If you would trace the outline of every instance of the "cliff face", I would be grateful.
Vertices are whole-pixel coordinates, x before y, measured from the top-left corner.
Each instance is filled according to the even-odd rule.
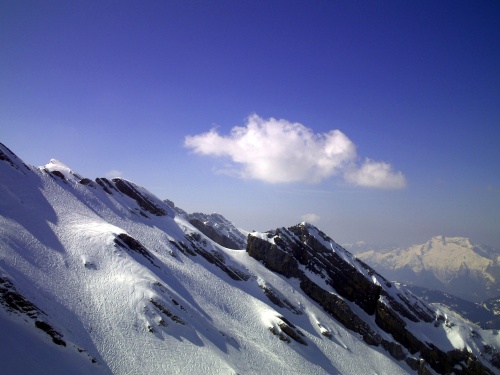
[[[426,304],[399,285],[393,284],[338,245],[320,230],[305,223],[264,233],[251,233],[241,230],[219,214],[188,214],[170,201],[162,201],[142,187],[124,179],[84,178],[56,159],[43,167],[35,168],[26,164],[0,143],[0,330],[1,364],[4,373],[31,373],[44,369],[46,374],[63,373],[95,374],[128,373],[162,374],[181,371],[189,374],[224,373],[261,374],[271,368],[280,373],[348,374],[383,373],[397,374],[422,373],[432,368],[437,373],[488,373],[497,371],[500,341],[495,333],[481,329],[449,309]]]
[[[221,246],[237,250],[246,248],[246,235],[232,224],[229,220],[225,219],[222,215],[215,213],[209,215],[201,213],[193,213],[186,216],[191,224],[205,235]]]
[[[250,234],[247,241],[247,251],[250,256],[260,261],[269,269],[290,278],[295,278],[299,280],[300,289],[333,317],[349,329],[361,335],[366,344],[382,347],[398,360],[404,360],[416,371],[419,367],[421,358],[439,373],[447,373],[463,363],[471,362],[472,358],[467,351],[453,350],[445,353],[434,345],[419,338],[417,333],[410,328],[416,324],[438,326],[445,318],[436,314],[430,308],[406,290],[399,289],[363,262],[356,258],[315,227],[305,223],[288,228],[282,228],[262,234]],[[387,332],[396,341],[386,340]],[[463,371],[468,371],[467,366],[463,366]],[[419,352],[420,358],[414,357]]]

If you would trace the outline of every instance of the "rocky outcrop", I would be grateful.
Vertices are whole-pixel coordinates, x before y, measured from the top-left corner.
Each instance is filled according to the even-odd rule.
[[[117,191],[113,184],[107,179],[105,178],[96,178],[96,180],[95,180],[98,185],[102,187],[103,190],[107,193],[111,195],[113,194],[111,190],[110,189]]]
[[[29,170],[29,167],[23,162],[7,147],[1,143],[0,144],[0,161],[3,161],[7,163],[14,168],[19,170],[22,171],[21,166]]]
[[[212,226],[205,223],[195,218],[188,220],[192,225],[209,238],[218,244],[225,247],[233,249],[239,249],[239,245],[237,243],[227,236],[222,235],[217,229]]]
[[[289,301],[285,298],[278,292],[272,288],[266,285],[259,285],[268,299],[272,302],[279,307],[288,309],[292,312],[297,315],[301,315],[302,311],[295,306]]]
[[[78,181],[78,182],[83,185],[88,186],[95,188],[95,186],[92,180],[88,178],[83,178]]]
[[[235,267],[226,264],[225,256],[216,250],[209,251],[205,248],[208,244],[202,238],[198,233],[194,233],[185,237],[190,243],[190,247],[183,243],[182,242],[177,245],[179,249],[183,250],[185,254],[194,255],[200,255],[210,263],[218,267],[234,280],[240,281],[249,280],[250,275]]]
[[[114,240],[115,245],[125,249],[139,254],[148,260],[152,264],[157,267],[159,267],[155,263],[155,259],[149,251],[138,241],[134,238],[125,233],[120,233]]]
[[[159,300],[155,298],[151,298],[150,300],[151,304],[155,307],[156,310],[165,316],[169,318],[174,322],[178,324],[185,325],[186,323],[180,318],[167,309]],[[166,325],[166,323],[162,323],[162,325]],[[159,321],[163,322],[163,319]]]
[[[51,338],[53,343],[58,346],[67,347],[68,343],[64,339],[64,335],[57,330],[53,325],[49,323],[51,317],[31,301],[17,289],[9,277],[4,276],[0,276],[0,307],[2,307],[8,312],[22,317],[26,323],[32,322],[36,328],[44,332]],[[86,355],[92,363],[97,364],[98,362],[96,359],[87,354],[86,350],[72,344],[71,343],[70,347],[75,350]]]
[[[269,330],[281,340],[290,343],[292,339],[297,342],[305,346],[309,346],[305,340],[305,335],[294,325],[283,316],[278,316],[277,318],[278,322],[276,328],[275,326],[269,327]]]
[[[49,324],[43,321],[41,321],[37,320],[36,322],[35,320],[35,326],[39,329],[43,331],[51,337],[53,342],[57,345],[64,346],[66,346],[66,342],[62,339],[63,336],[58,332]]]
[[[284,251],[276,245],[249,234],[247,241],[247,251],[249,255],[256,259],[261,261],[266,267],[272,271],[277,272],[287,277],[299,277],[303,274],[299,269],[297,260],[291,255]]]
[[[32,319],[37,319],[41,315],[45,315],[45,313],[36,306],[25,297],[17,291],[12,282],[6,277],[0,277],[0,303],[9,311],[18,313],[29,317]]]
[[[156,203],[146,195],[142,193],[131,183],[125,180],[118,178],[111,179],[119,191],[135,200],[142,209],[156,216],[167,216],[167,211]]]
[[[115,178],[111,180],[104,178],[96,178],[95,181],[108,195],[118,194],[130,198],[138,204],[138,208],[131,209],[131,211],[136,211],[144,217],[149,218],[147,214],[151,214],[155,216],[168,216],[168,209],[165,203],[152,197],[151,194],[138,187],[138,186],[130,182],[120,178]],[[79,183],[86,186],[95,187],[93,183],[88,179],[78,179]]]
[[[333,317],[347,328],[362,335],[365,342],[372,345],[379,345],[382,340],[380,336],[370,328],[370,326],[355,314],[346,302],[341,298],[336,295],[325,290],[305,276],[301,276],[300,287],[308,296],[319,304]]]
[[[187,214],[170,202],[163,202],[141,187],[122,179],[83,179],[58,161],[51,161],[51,167],[21,173],[9,164],[22,165],[0,147],[10,161],[0,159],[0,170],[5,176],[0,182],[9,202],[2,201],[5,235],[0,237],[0,312],[9,318],[5,323],[27,324],[35,336],[27,336],[29,344],[42,339],[57,355],[66,351],[86,353],[71,342],[85,343],[94,354],[103,353],[105,364],[127,363],[112,370],[139,373],[147,367],[149,373],[174,372],[191,348],[210,361],[185,369],[192,372],[203,371],[257,372],[283,365],[277,372],[292,373],[303,363],[300,373],[334,373],[352,369],[396,372],[486,374],[500,363],[496,340],[491,332],[476,331],[477,327],[446,307],[425,304],[396,282],[392,283],[348,252],[315,227],[305,224],[250,235],[246,253],[226,248],[233,238],[249,232],[237,229],[219,215]],[[17,337],[15,326],[3,336],[3,348],[8,350],[10,337]],[[50,232],[35,226],[51,222]],[[167,212],[167,216],[155,215],[155,207]],[[163,367],[166,352],[172,364]],[[108,280],[116,281],[109,295]],[[20,358],[31,358],[31,351],[27,350]],[[258,366],[247,367],[246,358]],[[25,183],[20,195],[15,189]],[[463,346],[468,350],[446,350]],[[363,343],[377,347],[368,350]],[[149,353],[144,363],[142,352]],[[400,370],[393,364],[399,360]],[[112,296],[121,298],[118,304]],[[352,363],[342,363],[347,357]],[[231,356],[237,351],[244,355]]]
[[[192,214],[186,215],[190,223],[196,228],[209,238],[218,244],[224,247],[237,250],[246,248],[246,236],[228,220],[218,213],[214,213],[209,215],[201,213],[194,213]]]
[[[420,322],[424,324],[441,324],[426,305],[408,291],[398,289],[367,265],[356,258],[316,228],[304,223],[299,225],[259,234],[249,234],[247,241],[247,251],[249,255],[263,263],[267,268],[288,278],[296,278],[300,280],[300,287],[304,293],[317,303],[334,318],[347,328],[359,334],[367,344],[382,347],[392,356],[398,360],[404,361],[412,368],[425,374],[427,364],[437,373],[449,373],[459,367],[463,373],[491,373],[473,355],[467,352],[455,350],[445,353],[430,343],[420,341],[410,330],[407,322]],[[360,308],[369,316],[373,316],[377,327],[371,326],[372,318],[367,321],[354,311],[354,305]],[[387,332],[395,341],[384,338]]]

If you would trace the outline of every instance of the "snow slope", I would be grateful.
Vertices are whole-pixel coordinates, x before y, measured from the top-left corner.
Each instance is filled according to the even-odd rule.
[[[235,250],[219,245],[193,226],[186,217],[142,187],[122,179],[84,179],[59,161],[52,160],[47,166],[36,168],[28,165],[0,143],[0,345],[1,373],[15,374],[42,373],[119,374],[237,374],[287,373],[302,374],[402,374],[416,372],[405,361],[396,359],[380,346],[368,345],[361,336],[335,319],[301,289],[298,279],[272,271],[243,249]],[[496,355],[500,340],[490,331],[483,331],[451,312],[430,307],[436,318],[446,316],[442,323],[406,323],[444,350],[465,348],[478,357],[489,371],[499,373],[487,359]],[[353,256],[329,240],[321,239],[334,252],[351,264],[376,286],[379,282]],[[348,300],[349,307],[387,340],[393,342],[393,338],[378,327],[373,317]],[[269,233],[254,233],[257,237],[273,241]],[[489,355],[482,355],[486,344],[491,350]]]

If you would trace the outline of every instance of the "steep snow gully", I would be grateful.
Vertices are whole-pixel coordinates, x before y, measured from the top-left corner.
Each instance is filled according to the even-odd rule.
[[[0,372],[7,374],[173,374],[276,374],[414,374],[419,373],[500,374],[499,338],[496,331],[481,329],[444,306],[427,304],[398,284],[392,283],[336,243],[317,228],[306,223],[261,233],[244,231],[219,214],[187,213],[168,200],[163,201],[141,187],[124,179],[84,178],[56,159],[44,166],[36,168],[25,163],[0,143]]]

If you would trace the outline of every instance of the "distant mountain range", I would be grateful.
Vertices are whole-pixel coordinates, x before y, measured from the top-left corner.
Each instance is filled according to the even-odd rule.
[[[472,243],[468,238],[436,236],[424,244],[411,246],[406,248],[380,249],[369,249],[367,244],[348,246],[349,250],[356,254],[358,258],[366,262],[390,279],[404,283],[442,291],[473,302],[480,302],[500,296],[500,251],[487,246]]]
[[[266,374],[274,373],[299,374],[500,374],[500,338],[496,331],[483,329],[446,306],[427,303],[402,285],[392,282],[341,246],[316,227],[307,223],[261,232],[247,232],[219,214],[187,213],[171,201],[160,199],[141,186],[121,178],[85,178],[55,159],[39,168],[26,164],[4,145],[0,145],[0,372],[7,374]]]
[[[459,313],[464,317],[486,329],[500,330],[500,298],[494,298],[478,303],[472,302],[461,298],[454,295],[437,290],[411,285],[404,284],[404,287],[428,303],[443,304],[451,308],[455,311]]]

